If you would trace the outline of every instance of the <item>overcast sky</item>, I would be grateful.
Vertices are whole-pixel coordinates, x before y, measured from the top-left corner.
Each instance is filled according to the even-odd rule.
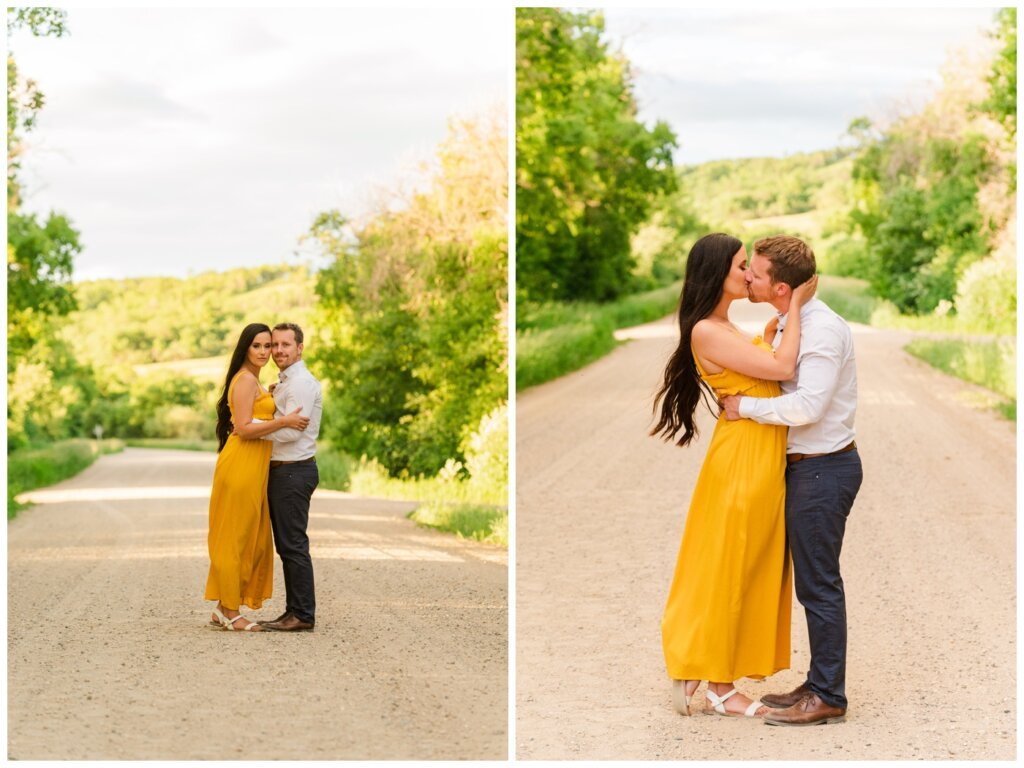
[[[358,214],[375,188],[407,177],[445,136],[448,117],[506,105],[512,53],[511,13],[506,9],[297,9],[72,9],[68,13],[71,37],[34,39],[20,31],[10,42],[22,73],[36,81],[47,100],[24,157],[25,207],[33,211],[64,210],[80,230],[85,249],[76,261],[75,279],[153,275],[183,276],[191,272],[296,260],[292,253],[317,212],[333,207]]]
[[[637,70],[636,91],[643,121],[666,120],[678,135],[677,163],[688,164],[723,158],[783,155],[837,146],[853,117],[886,115],[897,102],[916,99],[941,85],[941,69],[951,48],[984,42],[983,30],[992,27],[995,8],[859,9],[720,9],[607,9],[606,29],[613,48],[620,45]]]

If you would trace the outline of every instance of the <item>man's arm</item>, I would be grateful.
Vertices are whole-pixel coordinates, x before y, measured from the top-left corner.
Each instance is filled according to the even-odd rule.
[[[288,414],[297,407],[302,406],[302,414],[311,416],[314,408],[317,388],[315,381],[309,378],[303,378],[289,386],[286,401],[279,409]],[[282,428],[262,438],[284,443],[297,441],[302,435],[304,431],[292,428]]]
[[[728,419],[749,418],[760,423],[791,426],[800,426],[816,422],[821,419],[833,396],[838,384],[842,362],[843,338],[832,328],[819,330],[812,339],[805,339],[809,346],[799,361],[799,377],[796,391],[775,398],[727,397],[722,400]]]

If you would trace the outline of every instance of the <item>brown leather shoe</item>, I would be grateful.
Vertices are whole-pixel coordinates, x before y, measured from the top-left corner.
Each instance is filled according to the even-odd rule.
[[[764,695],[760,699],[763,704],[774,709],[784,709],[792,706],[797,703],[808,694],[812,692],[806,682],[788,693],[770,694]]]
[[[287,632],[294,631],[312,631],[314,628],[314,623],[304,622],[292,614],[288,614],[279,621],[269,622],[263,625],[265,629],[273,631],[283,631]]]
[[[263,625],[280,622],[292,614],[287,610],[276,618],[272,620],[261,620],[256,623]]]
[[[831,722],[841,722],[845,717],[846,710],[831,706],[826,703],[816,694],[811,693],[806,695],[798,702],[789,708],[771,711],[765,714],[763,718],[765,722],[771,725],[801,726],[823,724]]]

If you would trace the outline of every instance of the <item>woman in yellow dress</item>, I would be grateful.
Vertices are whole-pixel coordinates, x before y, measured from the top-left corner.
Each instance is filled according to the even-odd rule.
[[[707,698],[716,714],[759,717],[767,708],[738,692],[733,682],[741,677],[762,678],[790,666],[791,576],[784,519],[786,428],[747,420],[728,421],[723,413],[719,417],[693,493],[662,625],[663,647],[676,710],[689,715],[691,700],[702,680],[708,680]],[[755,397],[775,397],[781,393],[777,382],[794,377],[799,344],[799,307],[814,295],[816,277],[794,290],[783,338],[774,354],[771,345],[778,319],[770,321],[763,337],[749,338],[728,320],[730,303],[748,296],[745,278],[747,259],[741,240],[719,232],[698,239],[688,257],[678,316],[680,341],[666,368],[654,408],[660,403],[660,420],[652,432],[685,447],[697,433],[694,415],[702,396],[710,409],[720,396],[739,393]]]
[[[217,406],[218,421],[216,429],[219,445],[209,509],[208,547],[211,562],[204,599],[218,601],[211,616],[211,622],[228,630],[263,631],[261,626],[244,618],[239,611],[242,604],[257,610],[272,593],[273,569],[273,548],[267,495],[271,442],[257,439],[285,427],[305,430],[310,418],[299,415],[300,409],[276,419],[273,397],[259,383],[259,374],[271,356],[271,330],[267,325],[254,322],[243,329],[231,359],[222,394]]]

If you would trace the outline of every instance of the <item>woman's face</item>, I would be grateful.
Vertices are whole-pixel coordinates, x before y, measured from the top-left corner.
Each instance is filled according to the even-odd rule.
[[[266,365],[271,355],[272,340],[270,332],[261,332],[255,336],[247,352],[247,362],[251,365],[259,369]]]
[[[744,298],[748,297],[748,293],[746,285],[747,255],[746,257],[745,247],[741,246],[737,253],[733,256],[731,268],[723,284],[723,291],[725,295],[735,298]]]

